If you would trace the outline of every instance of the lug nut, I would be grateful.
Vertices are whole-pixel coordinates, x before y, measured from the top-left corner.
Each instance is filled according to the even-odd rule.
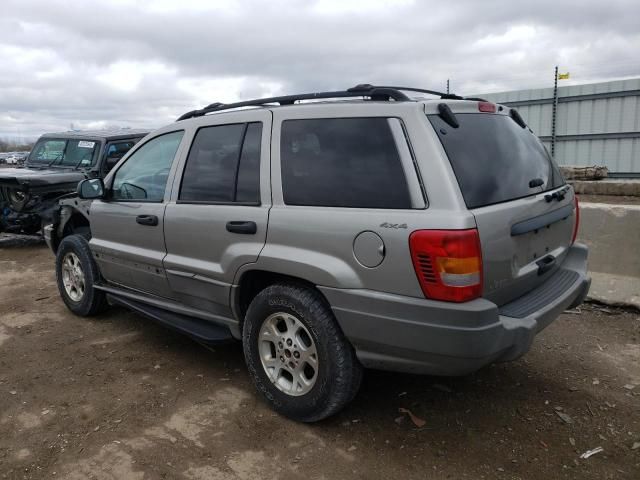
[[[286,343],[287,343],[288,346],[291,346],[293,342],[292,341],[291,339],[287,339]]]
[[[300,353],[298,351],[294,351],[294,357],[297,358],[295,359],[300,358]]]

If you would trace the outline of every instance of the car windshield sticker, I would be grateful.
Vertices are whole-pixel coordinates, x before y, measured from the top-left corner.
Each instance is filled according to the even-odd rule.
[[[78,144],[78,148],[93,148],[95,144],[95,142],[89,141],[79,141]]]

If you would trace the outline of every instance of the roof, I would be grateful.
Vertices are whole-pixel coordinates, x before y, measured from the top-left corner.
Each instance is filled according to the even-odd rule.
[[[41,137],[53,138],[51,137],[69,139],[90,139],[113,140],[130,138],[135,137],[141,137],[147,135],[151,130],[139,129],[121,128],[123,129],[99,130],[83,130],[85,131],[77,130],[62,132],[45,133]]]

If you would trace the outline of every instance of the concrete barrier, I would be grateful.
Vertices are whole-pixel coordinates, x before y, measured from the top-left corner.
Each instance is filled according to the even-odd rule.
[[[608,304],[640,307],[640,205],[621,205],[585,202],[580,204],[580,226],[577,239],[590,247],[589,268],[593,279],[589,297]]]
[[[578,195],[582,194],[599,195],[624,196],[633,196],[640,197],[640,179],[616,179],[608,178],[602,180],[592,181],[573,180],[568,182],[573,185],[575,191]]]

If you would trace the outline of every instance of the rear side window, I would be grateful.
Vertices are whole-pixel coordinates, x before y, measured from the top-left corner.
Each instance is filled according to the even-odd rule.
[[[387,118],[348,118],[289,120],[283,122],[281,137],[281,162],[284,203],[291,205],[400,209],[413,208],[402,163]]]
[[[183,176],[179,200],[186,203],[259,203],[260,151],[262,124],[257,123],[222,125],[201,128],[196,134],[188,156]]]
[[[451,163],[467,207],[475,208],[517,199],[556,188],[565,183],[557,167],[539,139],[526,128],[522,128],[508,116],[491,114],[455,114],[460,128],[453,128],[442,120],[438,115],[428,115],[429,120],[437,133]],[[530,182],[535,180],[542,181],[541,186],[529,187]]]
[[[250,123],[247,127],[240,159],[236,184],[235,201],[247,203],[259,203],[260,159],[261,149],[262,123]]]

